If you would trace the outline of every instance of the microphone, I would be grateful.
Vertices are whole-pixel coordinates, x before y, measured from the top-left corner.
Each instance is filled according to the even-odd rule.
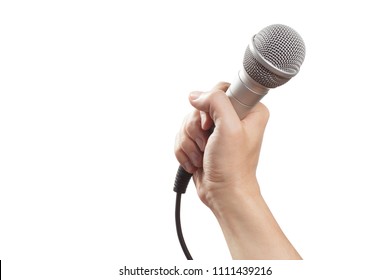
[[[297,74],[305,58],[305,45],[303,40],[299,34],[292,28],[281,24],[276,24],[266,27],[252,37],[245,52],[242,69],[239,72],[236,81],[232,83],[228,90],[227,94],[240,119],[244,118],[252,107],[256,105],[268,92],[270,88],[274,88],[284,84]]]
[[[281,24],[275,24],[266,27],[252,37],[244,54],[243,65],[236,79],[227,90],[227,94],[239,118],[243,119],[254,106],[268,93],[269,89],[277,87],[286,83],[298,73],[305,57],[305,45],[303,40],[299,34],[292,28]],[[173,190],[177,193],[175,211],[176,229],[180,244],[185,255],[188,260],[192,260],[192,257],[185,243],[181,229],[180,212],[181,194],[184,194],[192,175],[184,170],[181,165],[177,172]]]

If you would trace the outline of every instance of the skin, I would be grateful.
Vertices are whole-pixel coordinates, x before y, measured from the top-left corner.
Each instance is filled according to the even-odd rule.
[[[233,259],[302,259],[282,231],[272,214],[262,196],[256,176],[256,171],[264,132],[269,116],[269,111],[262,103],[258,103],[243,120],[239,119],[226,94],[229,84],[221,82],[208,92],[191,92],[188,99],[195,110],[186,117],[177,135],[175,145],[175,154],[179,162],[188,172],[193,174],[193,179],[200,199],[214,214],[220,225]]]

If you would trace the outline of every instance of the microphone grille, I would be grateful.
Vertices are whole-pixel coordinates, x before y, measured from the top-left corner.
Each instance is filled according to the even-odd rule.
[[[305,58],[305,45],[303,40],[299,34],[294,30],[287,26],[279,24],[274,24],[263,29],[253,37],[254,46],[261,57],[274,67],[291,75],[289,78],[283,77],[269,70],[265,67],[257,60],[248,46],[245,53],[243,64],[245,70],[252,79],[262,85],[268,88],[275,88],[285,83],[293,76],[297,73]]]

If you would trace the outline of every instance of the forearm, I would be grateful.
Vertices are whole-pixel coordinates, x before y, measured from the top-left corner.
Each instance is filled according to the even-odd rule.
[[[254,193],[250,194],[240,193],[239,188],[235,188],[237,193],[231,193],[213,204],[212,210],[216,217],[221,227],[228,245],[231,255],[233,259],[302,259],[282,231],[272,214],[260,193]],[[257,185],[251,189],[258,189]],[[252,184],[257,184],[257,182],[252,182]]]

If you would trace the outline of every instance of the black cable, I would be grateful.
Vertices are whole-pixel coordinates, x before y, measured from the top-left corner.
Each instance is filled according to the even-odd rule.
[[[175,217],[176,225],[176,229],[179,241],[183,251],[188,261],[189,260],[193,260],[191,255],[187,247],[182,233],[180,217],[180,211],[181,197],[181,193],[177,193],[176,198]]]
[[[178,170],[176,175],[174,187],[174,191],[178,194],[176,196],[175,215],[176,229],[179,241],[183,251],[188,261],[189,260],[193,260],[191,255],[186,245],[182,232],[180,216],[181,196],[181,195],[185,193],[187,187],[190,180],[192,176],[193,175],[187,172],[180,166]]]

